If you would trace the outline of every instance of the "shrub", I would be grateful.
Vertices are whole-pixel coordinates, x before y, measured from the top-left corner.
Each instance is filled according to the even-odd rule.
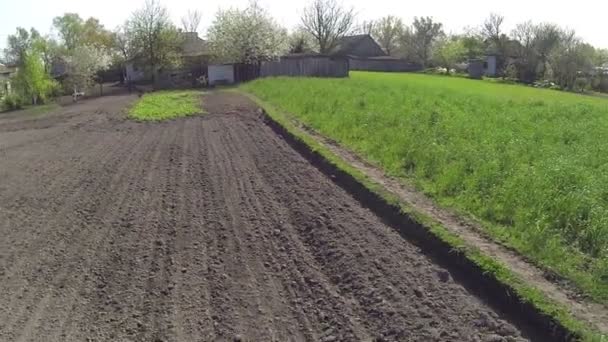
[[[4,107],[7,109],[11,110],[20,109],[23,107],[24,103],[23,98],[16,94],[9,94],[4,98],[3,103]]]
[[[588,79],[584,77],[577,77],[575,81],[575,90],[580,92],[584,92],[587,88],[589,83]]]

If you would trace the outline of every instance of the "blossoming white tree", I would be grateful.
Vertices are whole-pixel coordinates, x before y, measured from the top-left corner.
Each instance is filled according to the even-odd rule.
[[[254,1],[244,10],[237,9],[219,10],[215,19],[208,31],[208,36],[211,52],[217,61],[226,63],[230,62],[237,63],[256,63],[266,60],[273,60],[288,50],[287,31],[275,22],[269,14]]]
[[[73,49],[65,59],[67,66],[67,83],[73,88],[74,92],[82,91],[93,85],[97,72],[104,70],[110,65],[111,59],[110,55],[102,48],[91,45],[80,45]]]

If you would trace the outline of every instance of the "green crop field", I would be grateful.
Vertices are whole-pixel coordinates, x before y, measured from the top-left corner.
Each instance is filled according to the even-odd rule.
[[[588,295],[600,301],[608,302],[608,99],[514,85],[507,85],[465,79],[415,74],[357,73],[346,79],[279,78],[263,79],[246,84],[243,89],[293,115],[306,124],[381,167],[389,174],[403,179],[434,198],[439,203],[480,220],[489,234],[540,264],[571,280]]]
[[[161,91],[147,94],[146,94],[130,109],[129,114],[130,118],[143,121],[156,121],[202,113],[201,103],[200,98],[202,94],[200,91]]]

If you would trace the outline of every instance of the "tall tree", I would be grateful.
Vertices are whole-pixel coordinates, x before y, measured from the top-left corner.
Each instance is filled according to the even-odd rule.
[[[376,21],[372,20],[366,20],[368,21],[363,21],[359,26],[358,31],[362,34],[364,34],[373,35],[376,25]]]
[[[579,39],[574,31],[568,30],[562,30],[560,36],[560,42],[552,52],[549,58],[549,62],[551,69],[553,80],[563,88],[570,90],[574,90],[577,83],[577,78],[579,73],[588,74],[593,66],[593,59],[594,51],[593,47],[585,43]]]
[[[608,66],[608,49],[596,49],[593,62],[594,62],[595,66],[604,67],[604,66]]]
[[[318,46],[320,53],[329,53],[336,45],[339,39],[353,32],[355,28],[355,14],[352,8],[348,9],[344,8],[338,4],[336,0],[312,0],[312,3],[304,9],[301,19],[303,28],[313,36]]]
[[[28,49],[23,55],[23,60],[14,78],[14,90],[23,98],[28,99],[35,105],[45,101],[52,91],[55,86],[55,82],[53,81],[45,70],[43,62],[39,52],[34,49]]]
[[[435,44],[433,56],[437,64],[445,68],[446,70],[446,74],[450,74],[450,70],[454,68],[455,64],[461,61],[466,58],[467,50],[464,45],[463,40],[456,36],[450,37],[444,37],[438,40],[439,41]]]
[[[9,35],[7,41],[7,46],[4,51],[6,60],[8,63],[21,65],[24,64],[26,55],[36,44],[41,37],[39,33],[33,28],[29,31],[23,28],[18,27],[14,35]]]
[[[52,63],[55,57],[59,55],[61,50],[58,42],[49,36],[45,37],[40,37],[34,40],[34,48],[39,52],[44,64],[45,72],[50,73],[51,71]]]
[[[374,26],[372,31],[372,35],[388,55],[391,55],[395,53],[398,47],[399,38],[402,34],[403,30],[403,23],[401,19],[393,16],[389,15],[378,20]]]
[[[301,30],[297,30],[289,35],[289,53],[304,53],[314,51],[313,47],[314,43],[313,39],[308,32]]]
[[[98,19],[91,17],[84,22],[82,35],[81,42],[84,45],[93,45],[99,48],[108,50],[112,48],[113,41],[112,32],[108,30],[102,25]]]
[[[535,49],[537,28],[530,20],[516,25],[511,34],[512,38],[520,44],[515,45],[515,47],[512,52],[517,57],[514,65],[518,79],[527,82],[532,82],[536,80],[539,67],[539,58],[536,49]]]
[[[53,19],[53,27],[57,30],[60,40],[63,44],[67,50],[71,50],[75,48],[82,43],[83,38],[84,34],[84,22],[82,18],[76,13],[66,13],[62,16],[58,16]]]
[[[504,16],[495,13],[491,13],[489,17],[485,20],[482,26],[482,33],[485,38],[490,41],[494,42],[498,42],[503,33]]]
[[[128,22],[127,24],[117,27],[114,31],[112,36],[113,40],[113,45],[112,64],[120,67],[121,71],[122,71],[121,82],[124,82],[126,75],[126,65],[127,61],[133,57],[135,57],[136,51],[130,39],[131,38],[128,32]]]
[[[497,58],[497,73],[504,76],[504,72],[507,66],[507,60],[509,55],[510,41],[508,36],[503,32],[505,17],[496,13],[492,13],[484,22],[481,28],[481,33],[484,38],[486,43],[489,47],[489,50],[495,54]]]
[[[208,39],[212,53],[218,61],[223,62],[255,63],[276,58],[288,50],[287,31],[276,23],[270,15],[254,1],[244,10],[237,9],[219,10],[214,21],[208,32]]]
[[[197,32],[200,25],[202,14],[199,10],[188,10],[187,14],[181,18],[182,28],[185,32]]]
[[[484,42],[482,36],[477,32],[473,30],[468,30],[461,36],[461,40],[466,51],[466,57],[469,59],[474,59],[483,57],[485,48]]]
[[[86,46],[94,46],[98,48],[106,50],[109,54],[113,48],[113,34],[102,25],[98,19],[91,17],[84,21],[77,13],[64,13],[66,14],[54,18],[53,23],[54,28],[58,33],[59,43],[55,43],[54,46],[61,50],[61,55],[66,56],[79,47]]]
[[[412,29],[405,29],[401,39],[407,54],[425,67],[432,61],[432,48],[436,41],[444,35],[441,23],[436,23],[429,17],[416,17],[412,25]]]
[[[76,47],[66,59],[68,70],[66,82],[66,86],[73,88],[74,92],[86,89],[93,85],[95,78],[97,72],[105,69],[109,66],[111,59],[104,48],[91,45],[81,45]]]
[[[149,66],[152,77],[154,80],[160,68],[173,65],[179,64],[179,53],[182,41],[177,28],[170,22],[168,10],[164,7],[156,0],[147,0],[142,8],[134,12],[128,22],[128,30],[131,44],[139,53],[145,64]]]
[[[537,73],[537,78],[545,78],[549,60],[551,54],[558,46],[562,38],[562,32],[558,26],[553,24],[541,24],[536,26],[535,31],[534,49],[539,59],[539,63]]]

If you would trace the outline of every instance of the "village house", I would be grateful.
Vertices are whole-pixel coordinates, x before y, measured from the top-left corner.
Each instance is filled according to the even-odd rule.
[[[163,70],[159,76],[159,79],[163,79],[179,77],[191,79],[206,75],[208,62],[209,64],[210,55],[206,41],[199,37],[196,32],[181,32],[180,35],[182,40],[181,51],[181,64],[177,70]],[[152,80],[151,69],[145,64],[140,56],[137,56],[127,61],[125,71],[125,77],[128,82],[144,82]]]
[[[389,56],[375,40],[368,34],[347,36],[340,39],[334,48],[331,50],[330,55],[348,58],[350,70],[374,71],[385,72],[408,72],[421,70],[421,66],[403,59]]]
[[[364,34],[360,35],[346,36],[339,39],[335,47],[330,51],[330,55],[345,57],[352,57],[365,58],[383,56],[387,56],[387,55],[377,42],[368,34]]]
[[[11,87],[10,78],[15,74],[17,70],[16,66],[8,66],[0,63],[0,99],[7,95],[11,93]]]

